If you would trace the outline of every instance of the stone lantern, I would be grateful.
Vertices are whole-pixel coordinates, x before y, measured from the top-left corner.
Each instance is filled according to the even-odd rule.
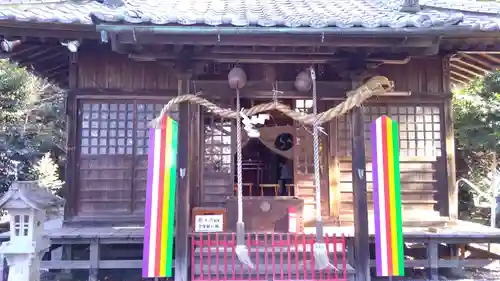
[[[54,212],[60,212],[65,200],[53,194],[48,190],[39,186],[37,181],[25,181],[23,182],[14,182],[5,195],[0,198],[0,208],[8,212],[10,223],[10,240],[1,244],[0,248],[0,252],[6,259],[9,266],[9,274],[8,281],[40,281],[40,265],[43,254],[50,248],[50,240],[43,235],[44,227],[44,223],[48,216]]]

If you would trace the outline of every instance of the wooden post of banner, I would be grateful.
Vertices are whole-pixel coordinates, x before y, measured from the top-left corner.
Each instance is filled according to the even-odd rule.
[[[189,231],[190,203],[190,189],[189,176],[193,171],[188,171],[189,143],[190,119],[189,106],[188,102],[179,104],[179,122],[178,161],[177,193],[176,212],[175,237],[175,272],[174,277],[176,281],[188,281],[189,247],[188,239]],[[190,73],[180,73],[178,76],[178,95],[189,93],[189,88],[191,76]]]
[[[364,127],[363,111],[361,107],[355,107],[351,112],[352,157],[353,198],[354,206],[354,249],[355,271],[356,281],[370,281],[369,261],[370,263],[369,241],[368,212],[367,190],[366,183],[366,165],[365,150]]]

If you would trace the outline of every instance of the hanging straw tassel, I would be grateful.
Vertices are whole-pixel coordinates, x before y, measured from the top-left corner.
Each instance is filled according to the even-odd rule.
[[[243,186],[242,179],[242,138],[241,134],[240,95],[239,90],[240,89],[236,88],[237,97],[236,98],[236,109],[237,113],[236,122],[237,154],[237,195],[238,213],[238,217],[236,229],[236,254],[239,261],[253,270],[254,265],[249,256],[249,251],[245,243],[245,228],[243,220],[243,197],[242,190]]]
[[[319,126],[316,119],[313,125],[314,170],[315,199],[316,207],[316,240],[313,246],[314,250],[315,265],[317,269],[321,270],[332,267],[336,270],[337,269],[330,264],[327,247],[324,241],[323,224],[321,214],[320,174],[319,151]],[[311,66],[310,71],[312,81],[313,101],[313,115],[317,117],[317,105],[316,82],[316,77],[314,69]]]

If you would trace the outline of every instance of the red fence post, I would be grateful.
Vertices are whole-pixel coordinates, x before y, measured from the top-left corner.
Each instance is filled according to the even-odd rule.
[[[207,246],[208,246],[207,250],[207,254],[208,272],[208,280],[211,280],[211,274],[212,276],[211,267],[211,248],[212,244],[211,239],[211,233],[208,233],[207,238]]]
[[[311,234],[312,235],[309,235],[310,238],[309,243],[309,247],[311,255],[311,280],[315,280],[315,263],[314,248],[314,244],[315,236]]]
[[[346,254],[345,241],[345,237],[343,233],[342,232],[341,239],[342,251],[342,255],[343,275],[343,279],[346,280],[346,269],[347,271],[346,264]]]
[[[288,265],[287,276],[289,280],[291,277],[291,240],[290,233],[287,233],[287,250],[288,258],[287,256]]]
[[[258,234],[254,234],[256,246],[256,259],[255,257],[256,265],[256,278],[260,277],[259,265],[260,261],[259,260],[260,253],[259,246],[260,248],[259,238]]]
[[[306,234],[303,233],[302,236],[302,246],[303,264],[303,276],[305,280],[307,277],[307,253],[306,249],[307,247],[306,238],[307,240]]]
[[[231,242],[232,248],[232,264],[231,269],[232,267],[232,275],[233,281],[236,277],[236,273],[235,256],[235,233],[232,233],[232,244]]]
[[[330,249],[330,245],[332,242],[331,238],[330,240],[330,236],[327,232],[327,234],[325,234],[325,242],[327,246],[327,253],[329,257],[331,252]],[[331,280],[331,278],[330,269],[327,269],[326,272],[326,278],[327,280]],[[335,259],[334,257],[333,265],[336,266],[335,263]],[[333,244],[333,249],[335,249],[335,244]],[[335,240],[333,240],[333,243],[335,243]],[[333,251],[335,255],[335,250],[333,250]]]
[[[195,239],[195,235],[194,232],[191,236],[191,280],[194,281],[195,281],[195,250],[196,246]]]
[[[280,279],[283,280],[284,280],[284,276],[283,265],[284,267],[283,258],[283,247],[284,249],[283,243],[284,239],[283,238],[283,234],[279,234],[280,240],[280,249],[279,247],[280,253],[280,265],[279,263],[280,269]]]
[[[224,265],[224,280],[227,280],[228,270],[227,252],[227,248],[229,247],[227,240],[227,233],[224,233],[224,242],[223,240],[224,246],[224,255],[223,259]]]
[[[200,247],[200,266],[199,264],[200,272],[200,277],[199,275],[200,280],[203,280],[204,278],[203,264],[204,254],[204,250],[203,245],[204,247],[203,238],[203,234],[200,234],[200,239],[199,243]]]
[[[247,233],[247,245],[249,253],[249,257],[251,257],[252,247],[251,238],[251,234],[249,233]],[[252,268],[248,267],[248,279],[251,280],[252,272],[251,274],[251,269]]]
[[[269,274],[268,265],[269,267],[268,258],[268,235],[267,232],[264,236],[264,240],[265,254],[264,258],[265,266],[265,280],[269,280]]]
[[[217,281],[219,281],[219,249],[220,249],[219,245],[219,233],[217,232],[216,231],[215,235],[216,257],[216,277]]]

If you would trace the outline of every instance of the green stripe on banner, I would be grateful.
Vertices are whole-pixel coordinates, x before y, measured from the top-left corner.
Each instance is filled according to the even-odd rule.
[[[172,162],[170,174],[170,190],[169,188],[170,195],[169,197],[171,201],[169,205],[168,233],[169,233],[168,239],[167,254],[167,268],[166,277],[172,277],[172,272],[173,264],[172,266],[173,256],[173,244],[175,219],[176,195],[176,180],[178,175],[177,170],[177,164],[178,142],[178,123],[173,119],[171,120],[172,136],[171,146]]]
[[[394,187],[395,199],[396,221],[397,236],[398,264],[398,271],[397,275],[404,276],[404,248],[403,244],[402,221],[402,215],[401,192],[400,171],[400,167],[399,134],[399,128],[398,123],[392,120],[393,149],[394,157],[394,181],[395,185]]]

